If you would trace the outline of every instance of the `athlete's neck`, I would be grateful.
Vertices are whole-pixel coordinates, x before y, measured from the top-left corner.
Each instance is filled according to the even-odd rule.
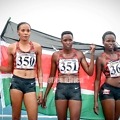
[[[73,50],[74,49],[63,49],[64,54],[71,54]]]
[[[113,50],[105,50],[105,53],[110,55],[115,53],[115,51]]]
[[[27,40],[20,40],[19,43],[23,45],[26,45],[31,41]]]

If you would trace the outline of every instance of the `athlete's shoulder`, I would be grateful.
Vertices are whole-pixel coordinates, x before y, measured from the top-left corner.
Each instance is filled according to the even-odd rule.
[[[78,57],[79,58],[85,57],[84,56],[83,51],[79,50],[76,50],[76,54]]]
[[[57,51],[53,52],[52,56],[58,56],[60,53],[60,51]]]
[[[15,43],[9,44],[7,48],[9,53],[13,53],[15,51],[16,47],[16,46],[18,42],[13,42]]]
[[[98,58],[104,58],[106,55],[105,51],[104,53],[103,51],[99,56],[98,54]]]
[[[16,46],[18,42],[14,42],[14,43],[8,45],[9,50],[10,49],[14,49]]]
[[[38,43],[33,41],[29,41],[33,44],[34,47],[40,47],[42,46]]]
[[[84,53],[80,50],[76,50],[76,53],[78,54],[82,54]]]
[[[103,52],[101,54],[96,57],[96,61],[98,62],[102,62],[101,63],[106,60],[106,55],[105,54],[107,53]]]

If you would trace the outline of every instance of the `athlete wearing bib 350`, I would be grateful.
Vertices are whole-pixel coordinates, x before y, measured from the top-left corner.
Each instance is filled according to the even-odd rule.
[[[118,120],[120,116],[120,52],[118,48],[117,50],[116,41],[116,36],[112,31],[108,31],[103,34],[102,39],[104,47],[104,52],[99,55],[96,60],[96,76],[94,86],[94,92],[95,90],[94,97],[94,112],[97,114],[99,114],[99,110],[98,97],[99,97],[102,107],[103,112],[104,114],[105,120]],[[101,79],[102,73],[105,77],[105,82],[100,87],[101,83]]]
[[[30,50],[29,50],[26,52],[25,52],[20,49],[19,42],[16,43],[16,50],[14,56],[14,69],[25,70],[33,70],[35,69],[36,61],[36,55],[33,44],[30,40],[29,44],[30,46]],[[20,76],[13,75],[13,76],[10,89],[15,89],[13,88],[20,90],[24,93],[31,92],[36,92],[36,85],[35,78],[27,78],[27,79],[19,77]]]
[[[26,108],[28,120],[38,120],[38,103],[41,104],[43,99],[43,93],[42,70],[42,65],[41,61],[42,49],[40,44],[36,42],[29,40],[31,32],[31,27],[28,23],[24,22],[22,22],[17,25],[17,33],[19,38],[18,42],[15,42],[9,45],[8,48],[7,53],[8,51],[8,65],[7,67],[3,66],[0,66],[0,71],[9,73],[13,74],[13,75],[10,87],[10,97],[12,109],[12,120],[20,120],[21,116],[21,112],[22,104],[23,102],[25,107]],[[36,91],[36,81],[38,81],[39,86],[40,90],[37,96]]]
[[[52,54],[51,63],[51,68],[47,86],[44,97],[42,107],[44,107],[46,106],[47,96],[52,86],[55,79],[56,73],[58,73],[58,79],[55,94],[55,101],[56,109],[58,120],[66,120],[67,118],[67,112],[69,109],[70,113],[70,119],[73,120],[79,120],[80,118],[81,109],[82,103],[81,94],[80,81],[79,76],[79,72],[80,64],[87,74],[91,76],[93,74],[94,68],[94,57],[95,45],[90,45],[90,50],[91,56],[90,60],[90,64],[88,64],[84,55],[82,51],[72,48],[73,42],[73,36],[72,32],[68,31],[64,31],[61,35],[61,40],[62,46],[63,44],[62,50],[57,51]]]

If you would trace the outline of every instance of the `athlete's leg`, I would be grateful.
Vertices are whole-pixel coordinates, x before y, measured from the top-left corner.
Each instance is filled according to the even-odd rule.
[[[115,110],[115,120],[119,120],[118,119],[120,116],[120,100],[117,100],[115,103],[115,107],[116,105]]]
[[[114,120],[115,116],[115,100],[113,99],[104,99],[106,100],[102,100],[101,102],[103,110],[104,116],[105,116],[105,120]]]
[[[12,111],[12,120],[20,120],[21,111],[22,101],[23,97],[23,93],[19,90],[15,89],[11,89],[10,92],[11,101]]]
[[[55,100],[56,108],[58,120],[67,120],[67,115],[68,101],[66,100]]]
[[[29,93],[25,93],[24,96],[24,102],[28,116],[28,120],[37,120],[38,110],[37,97],[35,92],[27,92]]]
[[[69,100],[69,106],[70,116],[70,120],[79,120],[80,119],[80,115],[81,111],[82,102],[78,100]]]

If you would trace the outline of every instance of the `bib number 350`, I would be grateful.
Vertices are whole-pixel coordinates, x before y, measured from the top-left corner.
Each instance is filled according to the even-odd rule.
[[[16,66],[17,68],[28,69],[33,69],[36,62],[36,56],[37,55],[33,54],[28,53],[30,54],[21,54],[23,55],[20,54],[16,56]]]

